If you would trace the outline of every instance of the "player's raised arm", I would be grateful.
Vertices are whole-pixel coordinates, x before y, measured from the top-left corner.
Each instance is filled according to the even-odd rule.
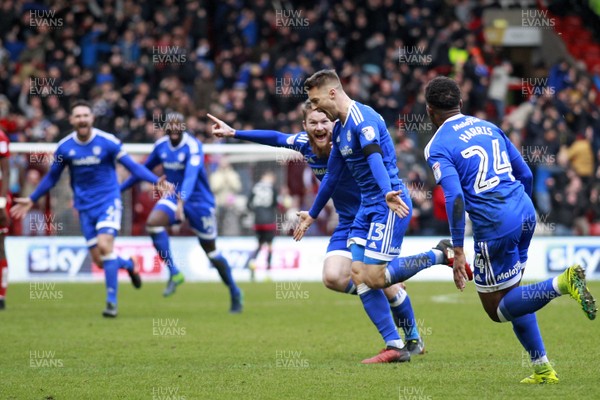
[[[62,155],[57,151],[54,155],[54,160],[48,173],[46,174],[32,194],[28,197],[22,198],[16,198],[15,201],[16,205],[11,208],[10,213],[13,218],[19,219],[24,217],[36,201],[47,193],[51,188],[55,186],[58,181],[65,166]]]
[[[295,143],[297,135],[291,135],[289,134],[271,130],[236,130],[221,120],[209,114],[206,115],[213,121],[212,130],[212,134],[218,137],[231,137],[256,143],[276,147],[282,147],[296,149],[297,147]]]
[[[134,161],[131,156],[121,149],[121,145],[119,141],[118,146],[118,153],[116,157],[117,161],[130,171],[132,175],[139,180],[143,180],[155,184],[157,189],[163,193],[167,193],[173,191],[173,185],[168,182],[164,179],[160,178],[157,176],[145,166]]]
[[[160,157],[158,155],[156,151],[156,146],[155,146],[143,165],[151,172],[155,167],[161,163]],[[132,175],[120,185],[120,191],[122,192],[128,189],[141,180],[138,176]]]

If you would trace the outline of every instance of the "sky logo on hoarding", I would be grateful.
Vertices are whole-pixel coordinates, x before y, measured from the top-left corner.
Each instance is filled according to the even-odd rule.
[[[76,275],[81,272],[91,272],[91,262],[85,262],[88,251],[85,246],[67,246],[48,245],[44,246],[30,246],[28,253],[28,269],[30,273],[51,273],[68,274],[72,276]]]
[[[559,273],[563,271],[572,264],[578,264],[585,268],[588,276],[592,274],[600,274],[600,246],[586,245],[559,245],[555,246],[549,246],[547,249],[547,268],[549,272],[554,272]]]

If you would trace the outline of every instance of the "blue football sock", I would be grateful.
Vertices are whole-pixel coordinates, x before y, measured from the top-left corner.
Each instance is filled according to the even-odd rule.
[[[391,315],[389,311],[389,304],[382,289],[371,289],[363,283],[358,285],[357,289],[364,308],[367,314],[380,333],[387,346],[402,347],[403,345],[402,341],[395,326]]]
[[[222,280],[229,288],[231,296],[234,297],[238,296],[240,294],[240,290],[237,286],[232,276],[231,269],[226,259],[216,250],[208,254],[208,258],[217,270]]]
[[[520,286],[513,289],[504,296],[500,302],[498,308],[498,316],[501,321],[511,321],[518,317],[535,312],[543,307],[553,299],[561,295],[552,285],[554,277],[544,281],[524,286]]]
[[[132,259],[125,259],[119,256],[117,256],[117,261],[120,269],[132,270],[134,267],[134,265]]]
[[[395,320],[397,321],[399,327],[404,331],[405,341],[414,340],[418,340],[420,337],[411,302],[409,297],[405,290],[401,289],[400,290],[393,299],[389,300],[391,310]]]
[[[169,238],[167,231],[163,228],[152,228],[152,230],[148,229],[153,242],[153,244],[158,253],[159,256],[169,271],[170,276],[177,275],[179,271],[172,259],[172,254],[170,249]]]
[[[535,314],[533,313],[521,316],[512,320],[513,330],[518,339],[522,345],[529,354],[531,361],[541,360],[542,361],[547,361],[545,347],[540,333]]]
[[[392,284],[405,281],[424,269],[428,268],[436,263],[436,256],[434,252],[430,250],[431,251],[407,257],[398,257],[390,261],[386,269],[386,283]]]
[[[345,287],[344,292],[353,295],[357,295],[357,291],[356,286],[352,280],[351,278],[346,288]]]
[[[105,279],[107,298],[107,302],[117,304],[118,278],[119,262],[116,255],[113,253],[102,257],[103,267],[105,275]]]

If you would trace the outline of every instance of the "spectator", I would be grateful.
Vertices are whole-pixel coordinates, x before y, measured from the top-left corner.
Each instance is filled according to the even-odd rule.
[[[547,73],[540,63],[532,74],[541,78],[548,77],[547,85],[536,86],[536,95],[520,105],[513,99],[510,105],[507,93],[512,64],[506,60],[491,70],[492,61],[506,56],[484,41],[481,5],[468,0],[411,2],[375,1],[315,2],[287,1],[285,7],[301,13],[294,26],[285,26],[276,12],[281,5],[263,0],[214,2],[168,0],[157,2],[111,1],[70,3],[57,0],[44,0],[40,4],[57,11],[54,18],[63,19],[59,30],[28,24],[28,13],[19,14],[24,1],[6,0],[0,3],[0,125],[15,142],[56,142],[69,133],[66,113],[73,98],[91,98],[98,126],[131,143],[151,143],[163,133],[153,127],[153,110],[162,108],[182,112],[192,133],[206,141],[205,112],[215,113],[236,129],[260,127],[297,133],[298,105],[304,98],[302,79],[323,67],[335,67],[352,97],[374,107],[385,119],[396,142],[399,170],[404,179],[421,167],[423,147],[434,132],[428,128],[423,95],[424,85],[437,74],[453,75],[463,91],[463,113],[484,117],[493,112],[507,134],[522,147],[531,149],[529,164],[534,172],[536,204],[540,213],[558,215],[557,187],[548,188],[545,183],[560,179],[561,164],[555,162],[560,146],[570,149],[565,164],[583,178],[582,189],[587,194],[600,179],[600,112],[598,108],[598,67],[590,74],[565,58],[560,60]],[[316,183],[306,178],[303,163],[291,163],[282,185],[288,189],[298,207],[305,207]],[[252,166],[236,164],[238,176],[253,176]],[[400,62],[400,54],[421,55],[424,62]],[[35,92],[44,88],[62,91],[54,97]],[[586,195],[581,202],[584,209],[591,209],[590,197]],[[502,121],[508,105],[519,107]],[[588,174],[591,163],[597,170]],[[586,135],[586,139],[576,138],[576,134]]]
[[[586,131],[586,135],[578,135],[575,141],[571,146],[562,148],[562,152],[559,156],[559,159],[564,159],[563,164],[568,164],[583,181],[586,184],[590,183],[594,172],[594,156],[591,144],[593,132],[592,128],[590,126]]]
[[[510,62],[505,60],[500,64],[493,68],[491,75],[488,93],[488,97],[494,105],[496,113],[496,121],[500,122],[504,119],[505,111],[505,103],[510,79],[510,75],[512,72],[512,66]]]
[[[217,216],[219,231],[220,234],[226,235],[237,234],[235,233],[239,228],[239,214],[237,210],[237,196],[242,187],[240,178],[238,173],[234,170],[226,157],[221,157],[218,168],[210,174],[210,185],[214,195],[217,209]]]

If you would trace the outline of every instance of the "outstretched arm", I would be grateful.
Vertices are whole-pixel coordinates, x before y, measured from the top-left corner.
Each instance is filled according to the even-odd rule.
[[[143,180],[155,184],[158,182],[159,178],[155,175],[146,167],[134,161],[128,154],[123,154],[118,160],[121,164],[131,172],[138,180]]]
[[[47,193],[52,187],[54,187],[60,178],[61,174],[64,169],[65,165],[62,161],[62,157],[55,155],[55,160],[52,165],[49,172],[46,174],[32,194],[28,197],[14,199],[15,205],[11,208],[10,213],[13,218],[19,219],[23,218],[32,207],[34,203]]]
[[[55,160],[52,165],[49,172],[44,177],[38,186],[35,190],[29,197],[34,203],[40,198],[46,194],[51,188],[55,186],[59,179],[66,164],[57,161],[59,158],[55,156]]]
[[[143,165],[151,172],[155,167],[161,163],[160,159],[157,155],[154,150],[153,150]],[[128,189],[135,184],[141,180],[138,176],[132,175],[120,185],[120,191],[124,191]]]
[[[230,137],[275,147],[282,147],[294,149],[296,148],[295,141],[295,136],[277,131],[269,130],[235,130],[223,121],[210,114],[207,114],[208,118],[212,120],[212,134],[218,137]]]

